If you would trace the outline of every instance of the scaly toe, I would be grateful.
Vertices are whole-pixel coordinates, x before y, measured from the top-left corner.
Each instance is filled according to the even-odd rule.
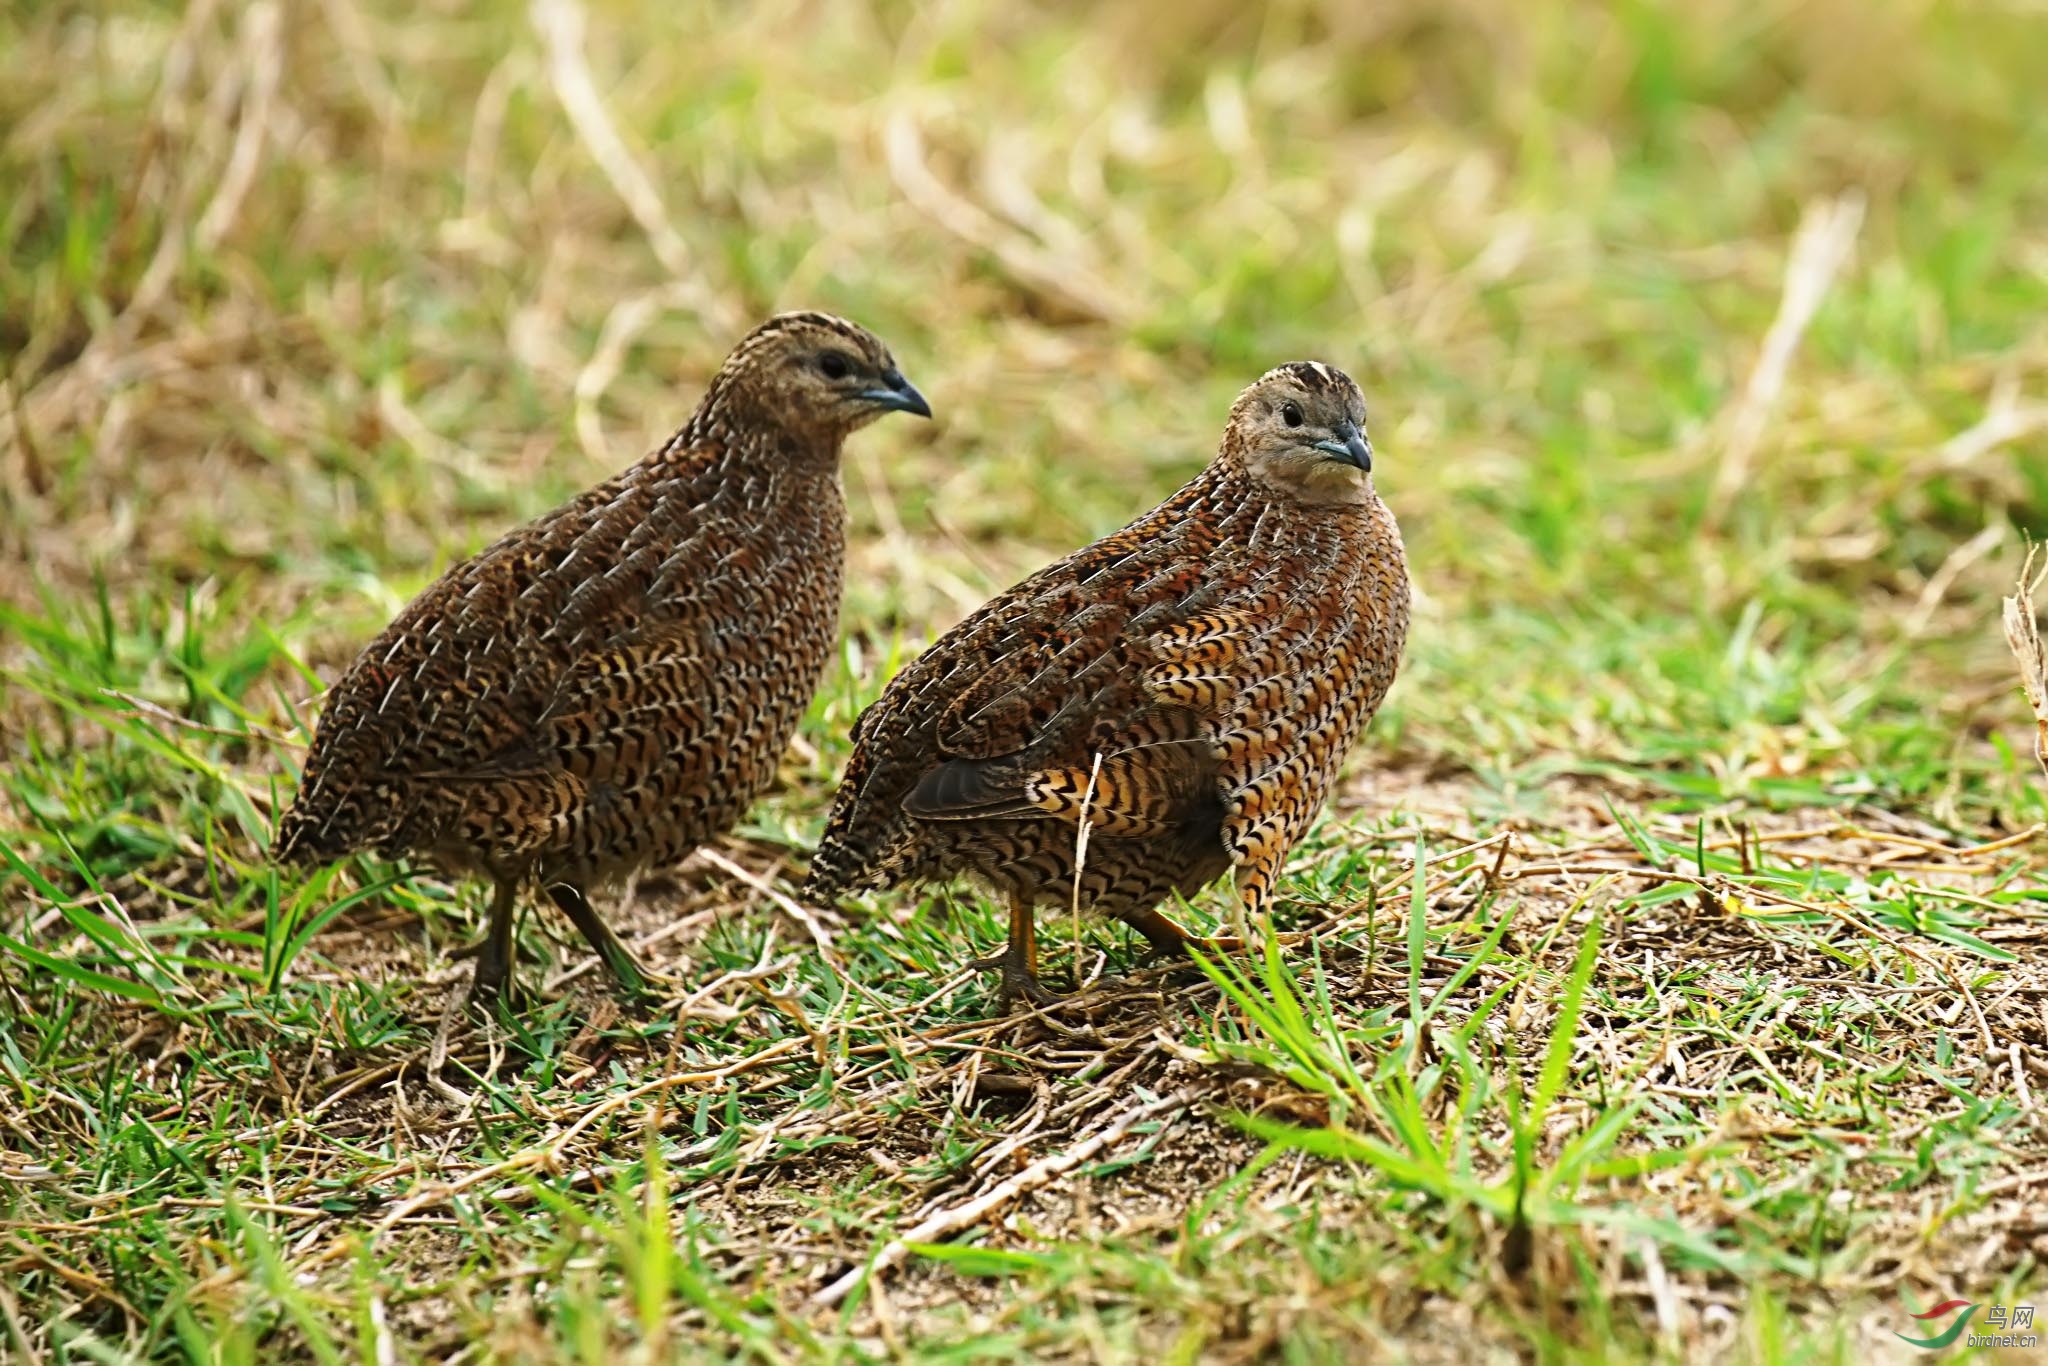
[[[1022,974],[1013,975],[1006,973],[1001,986],[1001,994],[1005,1011],[1013,1011],[1020,1000],[1025,1001],[1035,1006],[1044,1007],[1055,1005],[1067,999],[1065,995],[1046,987],[1035,977]]]

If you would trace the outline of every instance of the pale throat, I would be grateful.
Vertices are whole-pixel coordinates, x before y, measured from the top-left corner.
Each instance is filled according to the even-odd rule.
[[[1251,453],[1246,458],[1247,473],[1262,484],[1285,491],[1304,504],[1364,506],[1374,501],[1374,493],[1369,473],[1335,459],[1315,459],[1290,451],[1282,454]]]

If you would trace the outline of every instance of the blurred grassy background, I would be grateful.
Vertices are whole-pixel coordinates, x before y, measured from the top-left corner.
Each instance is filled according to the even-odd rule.
[[[1401,519],[1421,599],[1408,665],[1367,751],[1505,803],[1561,772],[1624,774],[1684,805],[1878,803],[1955,830],[1995,835],[2047,814],[1996,612],[2026,534],[2048,533],[2048,14],[2025,0],[1534,0],[1530,3],[791,3],[626,6],[196,0],[190,5],[20,3],[0,10],[0,711],[9,764],[0,830],[27,868],[68,887],[139,874],[203,891],[221,859],[254,869],[304,701],[370,632],[451,561],[643,453],[680,423],[732,339],[774,308],[829,307],[877,329],[938,409],[936,425],[884,424],[854,442],[846,468],[855,527],[846,666],[805,728],[811,751],[758,823],[802,846],[879,662],[937,632],[1002,584],[1141,512],[1207,460],[1233,392],[1277,361],[1314,356],[1347,367],[1367,390],[1381,489]],[[234,734],[189,750],[123,730],[104,687]]]
[[[2042,16],[2027,6],[1977,4],[821,6],[600,7],[584,41],[511,5],[377,11],[334,0],[305,6],[33,7],[5,16],[3,349],[10,356],[5,593],[212,585],[332,661],[448,560],[646,450],[679,421],[734,333],[776,306],[839,308],[884,332],[943,409],[937,430],[872,435],[849,463],[859,550],[847,621],[854,631],[931,631],[1009,578],[1137,513],[1207,457],[1231,393],[1279,359],[1321,355],[1359,375],[1426,606],[1386,734],[1403,746],[1491,771],[1547,754],[1770,777],[1775,767],[1902,784],[1924,798],[2008,711],[1990,606],[2021,529],[2048,525],[2048,310]],[[1755,428],[1741,476],[1717,488],[1803,220],[1840,202],[1861,224]],[[580,52],[641,202],[637,216],[562,103],[583,75]]]
[[[1427,607],[1388,731],[1404,747],[1493,770],[1545,753],[1712,770],[1729,782],[1791,762],[1839,776],[1878,765],[1922,796],[2011,711],[1990,608],[2022,530],[2048,526],[2046,121],[2032,98],[2048,35],[2032,8],[1994,4],[894,5],[598,8],[585,38],[510,6],[375,11],[337,0],[298,7],[35,7],[6,16],[3,322],[10,397],[6,593],[211,584],[331,662],[448,560],[644,451],[679,422],[734,333],[774,307],[841,309],[881,330],[943,409],[939,427],[870,436],[848,468],[860,547],[847,618],[853,631],[928,633],[997,585],[1142,510],[1206,458],[1234,390],[1277,360],[1319,355],[1358,373]],[[1731,483],[1716,489],[1805,216],[1844,201],[1862,217]],[[562,103],[580,76],[579,53],[644,199],[637,218]]]

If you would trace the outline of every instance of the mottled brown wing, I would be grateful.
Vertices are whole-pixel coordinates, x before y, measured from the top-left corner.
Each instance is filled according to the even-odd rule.
[[[368,845],[392,845],[433,838],[419,823],[453,820],[480,833],[487,825],[519,847],[544,839],[542,828],[583,796],[560,779],[547,718],[577,713],[587,688],[603,674],[578,664],[626,649],[650,624],[646,605],[674,551],[661,542],[692,543],[689,506],[670,512],[666,525],[651,515],[651,494],[642,486],[616,481],[592,490],[544,519],[519,529],[451,570],[418,596],[362,653],[329,692],[297,802],[278,832],[280,854],[332,855]],[[623,551],[607,569],[579,577],[574,564],[589,545],[619,544]],[[423,810],[421,789],[431,784],[450,785]],[[480,797],[485,783],[506,786],[499,798]]]
[[[528,722],[548,704],[550,677],[529,667],[532,650],[517,627],[529,605],[498,585],[513,581],[530,548],[504,541],[444,576],[416,599],[367,647],[329,691],[296,801],[280,823],[276,846],[280,859],[330,857],[369,845],[401,853],[417,811],[419,780],[442,773],[485,768],[528,735]]]
[[[1045,568],[986,603],[901,670],[854,725],[855,744],[806,885],[806,894],[820,901],[847,890],[913,874],[903,844],[906,820],[995,816],[1027,810],[1024,781],[1063,741],[1139,696],[1130,671],[1114,667],[1119,655],[1133,644],[1128,628],[1148,604],[1130,600],[1129,587],[1157,577],[1157,527],[1171,520],[1171,507],[1197,488],[1194,484],[1120,533]],[[1183,568],[1173,570],[1149,592],[1155,600],[1182,595],[1192,576]]]

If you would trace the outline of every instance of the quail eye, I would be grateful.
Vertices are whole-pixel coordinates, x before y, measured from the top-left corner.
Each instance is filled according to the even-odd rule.
[[[837,380],[845,378],[850,373],[850,367],[846,357],[836,352],[827,352],[819,359],[819,366],[822,372],[828,379]]]
[[[1283,406],[1282,413],[1283,420],[1288,428],[1298,428],[1303,424],[1304,418],[1302,410],[1298,404],[1289,401]]]

